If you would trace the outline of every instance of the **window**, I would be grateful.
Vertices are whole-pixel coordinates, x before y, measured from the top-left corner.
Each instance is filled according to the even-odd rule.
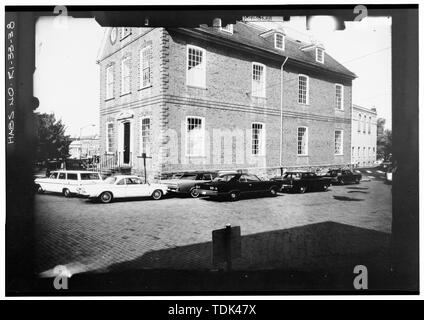
[[[70,180],[78,180],[78,175],[75,173],[68,173],[67,175],[67,179]]]
[[[124,58],[121,63],[121,96],[130,92],[130,58],[128,57],[126,58]]]
[[[358,147],[357,150],[357,157],[360,158],[360,147]]]
[[[341,130],[336,130],[335,133],[335,155],[342,155],[343,153],[343,131]]]
[[[145,88],[151,86],[151,71],[152,55],[152,51],[151,46],[147,46],[147,47],[142,49],[140,52],[140,88]]]
[[[186,138],[186,156],[204,156],[204,151],[205,131],[204,118],[194,117],[187,117],[186,123],[187,127]]]
[[[246,181],[249,182],[257,182],[262,181],[255,175],[245,175]]]
[[[307,155],[308,153],[308,128],[306,127],[298,127],[297,133],[298,133],[297,155]]]
[[[285,48],[285,36],[283,34],[279,33],[275,33],[274,36],[274,47],[277,49],[284,50]]]
[[[228,24],[224,27],[223,28],[221,25],[220,30],[228,33],[233,34],[233,24]]]
[[[368,134],[371,134],[371,117],[369,117],[368,130]]]
[[[99,174],[97,173],[81,173],[81,180],[100,180]]]
[[[256,62],[252,63],[252,96],[261,97],[265,97],[266,95],[265,80],[265,71],[266,73],[265,67],[263,64],[255,63]]]
[[[257,155],[261,156],[265,155],[265,131],[264,124],[260,123],[252,123],[252,155]]]
[[[205,88],[206,86],[206,52],[204,49],[192,46],[187,46],[187,64],[186,85],[193,86]]]
[[[321,48],[316,48],[316,61],[322,63],[324,63],[324,50]]]
[[[307,76],[303,75],[299,75],[298,80],[298,102],[301,104],[309,104],[309,79]]]
[[[151,152],[150,147],[151,149],[151,127],[150,118],[142,118],[141,121],[141,153],[146,153],[147,156],[150,156]]]
[[[370,158],[371,154],[371,147],[368,147],[368,158]]]
[[[121,28],[121,40],[125,38],[131,34],[131,28],[123,27],[125,28]]]
[[[58,175],[58,173],[56,172],[54,173],[53,173],[48,177],[51,179],[56,179]]]
[[[343,89],[343,85],[337,84],[335,85],[336,103],[336,109],[343,110],[343,94],[344,96]]]
[[[364,115],[363,120],[363,132],[365,135],[366,131],[366,127],[367,119],[366,115]]]
[[[114,137],[114,124],[111,122],[110,122],[106,124],[106,152],[109,153],[113,153],[114,145],[113,147]]]
[[[58,179],[66,179],[66,174],[64,173],[59,173],[59,175]]]
[[[106,68],[106,99],[110,99],[114,97],[114,80],[113,65],[112,65]]]
[[[361,132],[361,117],[362,117],[360,113],[358,116],[358,132]]]

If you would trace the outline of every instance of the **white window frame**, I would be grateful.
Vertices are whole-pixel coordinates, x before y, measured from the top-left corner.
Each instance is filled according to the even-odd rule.
[[[344,86],[342,84],[336,83],[335,86],[335,106],[336,110],[344,110]],[[340,87],[341,96],[340,107],[338,107],[337,102],[337,88]]]
[[[369,116],[368,121],[368,134],[371,134],[372,129],[371,131],[371,124],[372,118],[373,117]]]
[[[124,63],[128,60],[131,62],[130,57],[128,56],[121,60],[121,96],[127,94],[129,94],[131,91],[131,63],[130,64],[128,68],[128,75],[126,78],[124,75]],[[124,79],[127,78],[128,76],[128,91],[124,91]]]
[[[298,86],[297,84],[298,90],[298,99],[297,99],[299,104],[305,105],[309,105],[309,76],[308,76],[304,74],[299,74],[298,77]],[[302,77],[306,77],[306,103],[302,102],[299,101],[300,95],[300,78]]]
[[[274,48],[284,51],[285,49],[285,35],[281,33],[274,33]],[[278,47],[277,44],[277,36],[281,36],[282,38],[282,47]]]
[[[256,62],[252,62],[251,71],[251,82],[252,92],[252,96],[256,97],[265,98],[266,96],[266,67],[264,64]],[[254,67],[257,66],[262,67],[263,72],[262,77],[264,78],[260,81],[262,82],[260,86],[260,93],[259,90],[255,90],[255,84],[254,86],[255,81],[253,77],[254,73]]]
[[[186,54],[186,85],[189,86],[193,87],[206,88],[206,69],[207,65],[206,54],[206,50],[203,48],[197,46],[191,45],[187,45]],[[204,66],[203,67],[203,72],[201,82],[203,83],[192,84],[194,83],[189,83],[189,79],[188,75],[189,71],[188,66],[189,68],[189,49],[198,50],[202,52],[202,57]]]
[[[336,129],[334,132],[334,154],[338,156],[341,155],[343,155],[343,139],[344,133],[342,129]],[[336,153],[336,132],[340,132],[340,144],[339,153]]]
[[[186,116],[185,121],[185,155],[189,157],[204,157],[205,155],[205,136],[206,138],[205,131],[205,119],[204,117],[192,116]],[[202,144],[201,147],[201,151],[199,154],[193,153],[189,153],[189,140],[188,131],[189,133],[188,126],[189,124],[188,119],[196,119],[200,120],[202,125],[201,128],[201,132],[202,136],[200,140],[201,140]]]
[[[357,129],[358,133],[361,133],[362,129],[361,131],[362,123],[362,116],[360,112],[358,115],[358,127]]]
[[[152,54],[153,54],[151,45],[148,45],[140,50],[139,62],[140,64],[139,71],[139,75],[140,89],[146,88],[152,86],[152,62],[153,58]],[[143,83],[144,67],[144,63],[143,54],[150,49],[150,54],[148,63],[149,73],[149,79],[148,83],[144,84]]]
[[[296,140],[296,148],[297,148],[296,152],[297,156],[308,156],[308,152],[309,150],[308,146],[309,142],[309,132],[308,127],[304,126],[298,126],[296,132],[297,137]],[[300,129],[303,128],[305,129],[305,133],[303,137],[306,138],[305,147],[304,153],[299,153],[299,129]]]
[[[145,116],[140,118],[140,156],[141,154],[141,153],[145,152],[147,156],[152,156],[146,152],[148,150],[144,150],[143,143],[143,120],[149,119],[149,145],[150,143],[149,150],[151,154],[152,138],[152,118],[149,116]]]
[[[252,156],[265,156],[266,152],[266,130],[265,123],[259,122],[252,122],[251,125],[251,152]],[[254,152],[253,143],[253,126],[256,125],[261,125],[261,134],[258,140],[258,153],[255,154]]]
[[[320,63],[324,64],[324,62],[325,50],[322,48],[317,47],[315,51],[316,57],[316,61]],[[319,55],[318,52],[321,51],[322,53],[322,60],[319,59]]]
[[[106,148],[105,152],[108,154],[113,154],[113,151],[109,151],[110,147],[111,147],[109,143],[109,126],[111,123],[113,130],[112,129],[113,133],[115,128],[115,123],[113,121],[109,121],[107,122],[106,123]],[[113,137],[112,138],[113,140]]]
[[[227,32],[225,33],[233,34],[233,24],[228,24],[224,27],[223,28],[221,23],[220,30],[220,31]]]
[[[106,95],[106,100],[114,98],[114,64],[110,65],[106,68],[106,90],[105,97]],[[109,85],[111,85],[111,90],[109,86]]]

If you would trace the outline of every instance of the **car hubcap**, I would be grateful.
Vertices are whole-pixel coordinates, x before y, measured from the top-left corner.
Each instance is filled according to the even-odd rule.
[[[158,191],[157,190],[154,194],[154,198],[157,199],[161,198],[160,197],[160,192]]]
[[[230,195],[232,199],[235,199],[236,198],[236,194],[235,193],[231,193],[231,195]]]
[[[107,194],[103,194],[102,196],[102,200],[105,201],[109,201],[110,199],[110,195],[106,193]]]
[[[199,196],[199,192],[195,189],[193,189],[191,193],[191,196],[194,197],[198,197]]]

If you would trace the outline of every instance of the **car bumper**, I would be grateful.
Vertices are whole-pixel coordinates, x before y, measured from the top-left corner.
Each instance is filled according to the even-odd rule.
[[[207,196],[217,196],[219,195],[218,191],[212,190],[210,190],[198,189],[200,195]]]
[[[291,190],[293,187],[293,185],[289,184],[282,184],[280,190]]]

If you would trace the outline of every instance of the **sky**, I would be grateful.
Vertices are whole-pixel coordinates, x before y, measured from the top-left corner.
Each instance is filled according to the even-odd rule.
[[[36,26],[36,70],[34,74],[34,94],[40,101],[38,112],[53,113],[66,124],[66,133],[76,137],[98,133],[99,113],[99,68],[96,61],[103,38],[104,28],[100,27],[94,19],[72,18],[60,21],[53,17],[44,17],[39,19]],[[346,29],[342,31],[331,29],[331,20],[319,20],[311,23],[311,30],[306,30],[305,17],[293,17],[287,22],[256,22],[262,26],[268,28],[283,27],[288,36],[301,40],[308,41],[315,39],[324,45],[327,53],[344,65],[359,77],[353,81],[353,103],[369,108],[376,107],[378,116],[386,119],[386,128],[391,129],[391,18],[366,18],[359,22],[346,22]]]

